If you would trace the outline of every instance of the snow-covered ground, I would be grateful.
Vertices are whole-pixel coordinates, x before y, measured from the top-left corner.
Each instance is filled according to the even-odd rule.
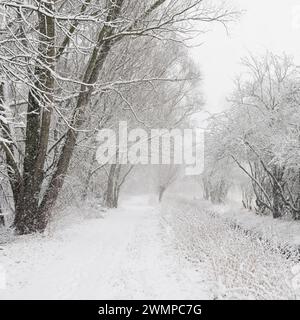
[[[187,258],[196,267],[198,266],[205,270],[215,299],[294,299],[300,297],[300,265],[294,261],[283,256],[280,250],[266,239],[261,239],[251,234],[246,234],[241,228],[234,228],[228,216],[222,216],[222,212],[218,211],[221,207],[216,207],[205,201],[188,199],[179,197],[172,197],[163,204],[162,213],[165,220],[173,234],[173,242],[179,254]]]
[[[160,222],[159,210],[154,206],[145,204],[146,198],[134,198],[124,203],[119,209],[110,211],[102,218],[87,218],[69,225],[65,223],[53,227],[47,236],[24,236],[8,244],[1,245],[0,258],[0,263],[6,272],[6,289],[0,289],[0,299],[142,299],[201,299],[210,298],[205,279],[205,275],[190,268],[190,264],[185,260],[178,257],[169,245],[165,231]]]
[[[109,211],[104,214],[97,209],[86,208],[81,210],[69,209],[60,217],[56,217],[45,235],[19,237],[7,243],[0,245],[0,264],[6,279],[6,288],[0,289],[0,299],[182,299],[226,299],[230,298],[277,299],[295,299],[298,293],[294,285],[299,277],[294,273],[295,263],[283,257],[280,253],[263,241],[254,239],[239,230],[235,230],[219,215],[210,214],[216,208],[205,202],[194,201],[173,197],[167,198],[160,207],[148,197],[133,197],[122,203],[119,209]]]
[[[275,219],[271,215],[265,216],[259,216],[250,211],[243,208],[237,203],[232,201],[224,205],[216,205],[212,206],[212,210],[217,213],[221,216],[230,220],[238,224],[244,228],[256,233],[264,237],[271,239],[275,243],[277,243],[283,246],[300,247],[300,221],[295,221],[287,218]]]

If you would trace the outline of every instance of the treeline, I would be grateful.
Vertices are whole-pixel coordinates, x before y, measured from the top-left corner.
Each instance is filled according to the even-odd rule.
[[[205,197],[216,202],[221,202],[225,200],[231,185],[238,184],[241,192],[243,205],[248,208],[260,214],[268,214],[276,218],[289,216],[296,220],[300,220],[300,128],[299,124],[300,114],[300,68],[294,64],[293,58],[286,55],[279,56],[268,52],[267,54],[261,57],[250,57],[243,60],[244,72],[236,81],[236,89],[228,101],[227,110],[210,120],[206,142],[206,170],[203,178]],[[243,175],[245,179],[241,178],[241,172]]]

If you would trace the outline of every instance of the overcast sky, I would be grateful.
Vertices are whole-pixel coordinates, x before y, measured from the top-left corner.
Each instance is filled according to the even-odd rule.
[[[277,53],[285,52],[294,56],[296,63],[300,64],[300,0],[229,0],[228,2],[237,8],[245,11],[240,20],[230,26],[229,35],[227,35],[223,27],[219,25],[214,27],[211,32],[207,33],[203,38],[204,44],[197,48],[192,49],[191,53],[194,59],[201,68],[203,76],[203,91],[206,102],[205,109],[211,112],[217,112],[223,110],[225,97],[233,90],[233,78],[240,73],[241,69],[240,59],[250,52],[256,54],[264,53],[267,50]]]

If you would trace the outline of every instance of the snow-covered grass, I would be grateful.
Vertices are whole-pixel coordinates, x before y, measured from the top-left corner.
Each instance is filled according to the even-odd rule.
[[[231,201],[224,205],[216,205],[212,206],[212,210],[217,214],[224,218],[229,219],[232,223],[236,223],[245,229],[250,230],[254,233],[256,233],[261,236],[270,240],[275,244],[277,244],[283,247],[300,247],[300,221],[293,221],[295,220],[280,218],[282,219],[275,219],[271,216],[267,216],[257,215],[255,213],[245,209],[241,207],[238,203]]]
[[[162,208],[165,223],[173,234],[174,243],[179,253],[183,255],[195,265],[206,269],[207,274],[214,285],[215,299],[293,299],[297,297],[297,293],[291,284],[294,276],[291,271],[295,264],[281,255],[279,250],[270,245],[267,241],[261,240],[246,234],[242,230],[233,228],[231,223],[218,214],[214,207],[203,201],[192,202],[185,199],[179,199],[169,198]]]

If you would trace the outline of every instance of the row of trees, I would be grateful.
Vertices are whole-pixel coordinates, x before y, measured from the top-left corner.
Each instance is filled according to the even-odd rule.
[[[201,97],[197,91],[200,77],[193,64],[189,59],[185,48],[173,42],[163,44],[166,50],[161,51],[161,42],[155,39],[147,40],[134,44],[131,52],[127,51],[128,57],[125,64],[123,61],[123,70],[118,70],[118,73],[124,72],[124,76],[139,79],[149,78],[162,80],[140,81],[129,86],[127,85],[106,94],[101,97],[104,104],[101,108],[101,115],[105,115],[105,120],[101,122],[99,129],[104,128],[112,129],[119,138],[119,125],[121,121],[126,123],[127,133],[137,128],[141,128],[150,133],[151,128],[171,128],[179,126],[193,113],[198,110],[201,105]],[[68,176],[70,183],[66,185],[67,190],[71,184],[74,192],[73,197],[84,199],[89,195],[98,195],[107,207],[112,208],[117,207],[121,187],[129,176],[135,169],[134,164],[122,164],[123,153],[117,147],[115,157],[118,163],[110,164],[99,164],[96,154],[99,144],[96,138],[96,134],[81,133],[81,145],[75,148]],[[139,57],[134,56],[136,52],[140,52]],[[64,197],[64,188],[60,196]],[[144,63],[147,58],[148,64]],[[84,154],[81,149],[85,148]]]
[[[95,137],[98,130],[104,127],[114,127],[117,121],[124,119],[129,120],[133,127],[138,124],[148,127],[158,123],[162,126],[168,120],[170,127],[178,123],[195,105],[191,98],[189,88],[193,87],[198,76],[191,72],[194,68],[187,62],[184,44],[194,36],[197,28],[203,29],[203,24],[216,21],[224,23],[233,18],[234,12],[226,10],[223,6],[212,6],[203,0],[44,0],[0,0],[0,104],[1,186],[5,195],[1,198],[3,209],[14,211],[14,227],[17,233],[24,234],[45,230],[58,199],[63,198],[69,188],[74,186],[74,178],[78,179],[78,190],[82,188],[82,194],[96,174],[106,175],[106,187],[104,191],[107,205],[115,207],[122,182],[131,169],[117,166],[98,168],[95,161]]]
[[[248,179],[248,183],[243,183],[242,189],[243,203],[245,207],[252,209],[261,214],[272,214],[275,219],[285,215],[290,215],[295,219],[300,219],[300,177],[299,154],[300,133],[299,129],[300,109],[300,70],[293,62],[292,58],[286,55],[279,56],[268,53],[262,57],[256,58],[252,56],[243,60],[245,71],[236,82],[236,90],[228,101],[230,106],[225,112],[212,119],[207,134],[207,170],[204,177],[212,184],[211,188],[217,189],[223,184],[223,192],[220,201],[224,200],[228,187],[233,184],[238,168]]]

